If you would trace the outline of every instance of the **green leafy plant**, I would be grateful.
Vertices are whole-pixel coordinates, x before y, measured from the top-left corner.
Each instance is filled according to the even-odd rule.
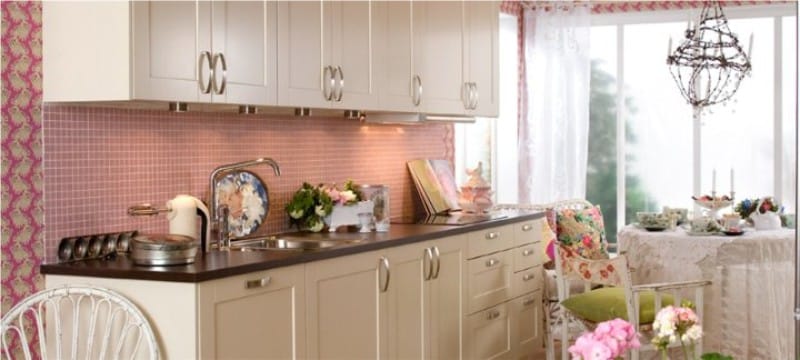
[[[349,205],[354,204],[362,199],[362,195],[352,180],[348,180],[345,184],[343,190],[337,189],[335,184],[330,186],[326,186],[322,184],[314,186],[306,182],[294,194],[291,201],[286,205],[285,210],[289,216],[290,224],[297,227],[300,230],[309,230],[315,232],[321,231],[325,226],[324,218],[332,213],[334,205]]]

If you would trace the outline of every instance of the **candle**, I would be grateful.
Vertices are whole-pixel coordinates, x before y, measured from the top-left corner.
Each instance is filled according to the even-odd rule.
[[[735,192],[734,191],[734,170],[735,169],[731,168],[730,173],[730,179],[731,193]]]
[[[715,168],[712,172],[712,192],[713,194],[716,190],[716,172]]]
[[[671,36],[670,36],[668,44],[668,58],[671,54],[672,48],[672,40]]]

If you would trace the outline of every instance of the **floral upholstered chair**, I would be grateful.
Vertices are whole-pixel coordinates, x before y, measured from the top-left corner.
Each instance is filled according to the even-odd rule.
[[[594,324],[618,318],[625,319],[633,325],[637,333],[641,334],[641,348],[631,350],[631,359],[638,360],[640,351],[656,349],[650,343],[650,329],[658,310],[665,306],[681,304],[681,296],[688,292],[694,295],[692,300],[701,323],[703,310],[703,289],[712,282],[705,280],[642,285],[632,285],[631,274],[625,253],[609,259],[587,259],[572,247],[558,243],[555,248],[556,256],[555,264],[558,304],[562,309],[558,314],[561,325],[577,320],[587,328],[592,328]],[[569,325],[559,327],[561,343],[561,359],[567,359],[570,339],[578,337],[581,332],[571,333]],[[546,345],[548,359],[555,359],[555,351],[551,331]],[[702,351],[702,343],[697,343],[694,356],[698,357]],[[577,291],[574,283],[580,284]]]

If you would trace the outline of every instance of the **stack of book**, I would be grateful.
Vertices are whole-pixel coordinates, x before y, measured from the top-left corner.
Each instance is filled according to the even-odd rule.
[[[441,214],[446,214],[452,211],[461,210],[458,202],[459,196],[452,167],[448,160],[438,159],[420,159],[409,161],[407,164],[418,193],[428,215]]]

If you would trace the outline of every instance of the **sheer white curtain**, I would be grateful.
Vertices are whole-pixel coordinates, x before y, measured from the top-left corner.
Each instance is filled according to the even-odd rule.
[[[587,153],[588,149],[590,59],[589,54],[590,23],[588,7],[579,5],[560,6],[528,8],[524,13],[526,83],[527,87],[527,114],[520,123],[519,155],[520,159],[519,180],[519,203],[546,203],[564,199],[585,197]]]

